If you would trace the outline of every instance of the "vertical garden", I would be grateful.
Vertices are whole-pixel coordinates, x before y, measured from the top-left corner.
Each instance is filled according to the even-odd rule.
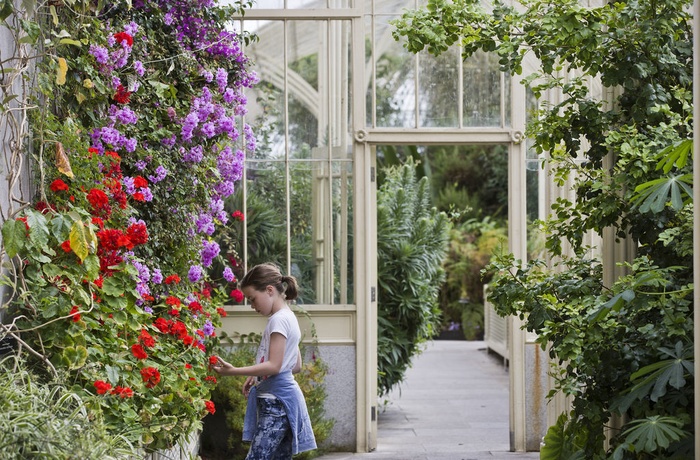
[[[231,294],[235,296],[233,271],[221,257],[215,232],[233,218],[224,210],[224,201],[233,194],[242,175],[245,155],[255,149],[254,133],[241,120],[247,109],[243,90],[257,81],[241,48],[246,38],[226,29],[227,18],[244,6],[219,7],[212,1],[139,1],[96,2],[68,0],[44,3],[4,1],[0,6],[1,25],[13,39],[13,53],[0,59],[1,80],[0,115],[7,132],[10,164],[31,164],[33,188],[30,200],[11,193],[22,172],[16,168],[4,172],[10,185],[9,209],[3,211],[1,256],[3,262],[2,283],[6,286],[0,338],[14,349],[2,358],[3,371],[19,377],[3,384],[3,393],[31,396],[42,384],[62,402],[65,416],[52,433],[52,423],[21,425],[22,411],[34,405],[2,396],[3,421],[16,429],[3,431],[3,452],[21,457],[51,446],[60,450],[61,432],[74,433],[70,446],[81,458],[106,458],[119,452],[164,449],[200,428],[202,417],[216,410],[209,396],[216,383],[207,363],[218,343],[215,331],[225,313],[222,306]],[[113,446],[100,454],[98,438]]]

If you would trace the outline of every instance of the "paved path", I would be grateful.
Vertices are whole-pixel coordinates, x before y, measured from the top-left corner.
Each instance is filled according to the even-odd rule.
[[[539,453],[510,453],[508,374],[500,357],[487,354],[484,341],[434,341],[428,343],[424,352],[414,359],[414,366],[408,370],[403,385],[385,398],[387,404],[378,410],[378,445],[376,451],[361,454],[341,453],[327,454],[316,458],[320,460],[528,460],[539,459]]]

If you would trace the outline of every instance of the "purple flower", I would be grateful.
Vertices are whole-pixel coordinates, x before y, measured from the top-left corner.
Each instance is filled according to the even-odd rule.
[[[220,249],[219,244],[215,241],[204,241],[200,253],[201,260],[204,267],[210,267],[212,263],[214,258],[219,255]]]
[[[124,27],[124,31],[133,37],[137,34],[138,28],[138,24],[132,21],[127,25]]]
[[[153,313],[153,309],[149,306],[147,306],[143,308],[144,312],[149,313],[147,314],[151,314]]]
[[[136,191],[134,184],[134,180],[132,177],[128,176],[124,176],[122,180],[123,185],[125,190],[127,194],[133,195]]]
[[[203,135],[207,138],[211,138],[212,137],[216,134],[216,130],[213,122],[207,122],[202,126],[201,131]]]
[[[140,190],[146,202],[149,202],[153,200],[153,197],[152,192],[149,187],[142,187]]]
[[[228,73],[225,69],[221,68],[219,68],[218,70],[217,68],[216,79],[219,89],[222,93],[226,88],[228,83]]]
[[[159,182],[163,180],[167,176],[168,172],[162,165],[157,167],[155,171],[155,175],[149,175],[148,178],[150,182],[154,184]]]
[[[97,63],[105,65],[109,60],[109,55],[108,50],[100,46],[95,45],[91,45],[89,51],[95,58]]]
[[[163,280],[163,276],[160,270],[161,269],[155,268],[153,271],[153,273],[151,278],[151,282],[155,284],[161,284]]]
[[[144,160],[137,160],[134,165],[139,171],[143,171],[147,166],[148,165],[146,161]]]
[[[212,336],[214,333],[215,329],[210,320],[206,320],[206,321],[202,329],[204,334],[207,336]]]
[[[198,233],[203,233],[208,235],[212,235],[215,230],[215,226],[213,221],[211,215],[203,213],[196,219],[195,223]]]
[[[209,83],[213,80],[214,76],[213,76],[212,72],[205,70],[201,73],[207,83]]]
[[[143,76],[145,72],[145,69],[142,62],[140,61],[134,61],[133,65],[134,67],[134,69],[138,76]]]
[[[134,111],[127,107],[124,107],[116,112],[115,117],[120,123],[125,124],[135,124],[138,120],[137,116]]]
[[[202,267],[198,265],[192,265],[189,270],[188,274],[188,278],[190,282],[194,283],[198,282],[201,278],[203,273]]]
[[[106,143],[115,147],[119,145],[119,142],[121,137],[120,133],[116,129],[108,127],[103,127],[101,130],[101,140]]]
[[[188,152],[183,156],[183,161],[198,163],[203,160],[204,154],[203,146],[197,145]]]
[[[235,278],[235,276],[233,272],[230,267],[226,267],[223,272],[223,276],[226,281],[229,282],[233,282],[233,281]]]

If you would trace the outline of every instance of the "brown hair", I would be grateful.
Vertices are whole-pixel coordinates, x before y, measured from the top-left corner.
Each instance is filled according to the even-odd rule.
[[[257,265],[250,269],[240,281],[240,287],[243,288],[250,286],[259,291],[264,291],[267,286],[273,286],[279,293],[284,295],[287,300],[295,300],[298,296],[298,287],[296,279],[292,276],[287,276],[283,275],[278,267],[270,263],[266,263]]]

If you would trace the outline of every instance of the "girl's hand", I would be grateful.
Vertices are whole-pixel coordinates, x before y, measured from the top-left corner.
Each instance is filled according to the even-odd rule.
[[[247,398],[249,395],[251,388],[255,385],[256,381],[256,377],[252,376],[249,376],[244,383],[242,391],[243,395]]]
[[[217,362],[211,367],[214,371],[221,375],[235,375],[235,367],[221,358],[217,356]]]

